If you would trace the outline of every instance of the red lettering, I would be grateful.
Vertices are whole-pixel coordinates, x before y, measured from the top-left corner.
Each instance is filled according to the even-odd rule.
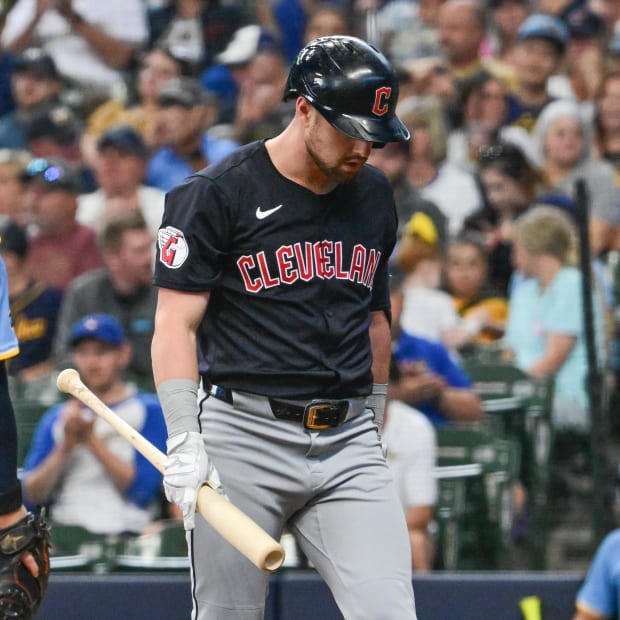
[[[175,247],[177,243],[178,237],[170,235],[161,249],[161,260],[169,266],[172,266],[176,252],[176,248]]]
[[[280,284],[280,280],[271,276],[269,272],[264,250],[257,254],[257,257],[259,268],[265,288],[271,288]]]
[[[287,284],[293,284],[299,277],[299,273],[291,261],[294,255],[292,246],[281,246],[276,252],[276,257],[278,262],[280,277],[281,281]]]
[[[388,101],[392,91],[391,87],[381,87],[376,90],[375,95],[375,100],[373,106],[373,113],[378,116],[384,116],[388,111]]]
[[[379,261],[381,256],[381,252],[374,249],[369,250],[369,256],[365,274],[364,279],[364,283],[368,288],[372,289],[373,285],[374,277],[379,264]]]
[[[310,281],[313,276],[313,253],[312,244],[309,242],[305,242],[305,258],[302,252],[301,243],[295,243],[294,246],[295,256],[297,260],[300,278],[304,281]]]
[[[349,280],[349,273],[343,270],[342,266],[343,260],[342,247],[342,243],[343,242],[339,241],[334,244],[336,278],[340,279]]]
[[[349,277],[350,281],[356,281],[362,285],[364,282],[364,266],[366,262],[366,250],[361,244],[356,244],[353,249]]]
[[[263,288],[263,284],[259,278],[252,279],[248,271],[255,268],[254,258],[251,256],[241,256],[237,261],[237,265],[241,273],[245,287],[249,292],[256,293]]]

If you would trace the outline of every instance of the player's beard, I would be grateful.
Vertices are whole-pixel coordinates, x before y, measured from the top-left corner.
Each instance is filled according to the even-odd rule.
[[[320,141],[309,138],[306,142],[306,147],[309,157],[320,171],[324,174],[326,178],[337,184],[345,183],[353,179],[358,173],[367,158],[349,155],[342,157],[335,162],[329,161],[319,154],[327,149]]]

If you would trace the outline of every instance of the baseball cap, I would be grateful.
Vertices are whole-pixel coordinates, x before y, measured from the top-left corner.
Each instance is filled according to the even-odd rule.
[[[61,105],[57,105],[49,108],[37,115],[29,121],[25,128],[26,138],[28,142],[40,139],[49,139],[58,144],[67,145],[75,142],[79,139],[81,132],[81,123],[74,113],[67,106]]]
[[[125,340],[125,336],[124,331],[120,323],[113,315],[102,313],[94,313],[85,316],[78,320],[72,327],[69,338],[69,346],[73,347],[81,341],[85,339],[94,339],[99,341],[119,348]]]
[[[60,80],[61,78],[55,63],[51,55],[46,52],[42,49],[33,47],[25,50],[15,58],[13,68],[13,73],[18,73],[29,72],[34,74],[41,78]]]
[[[107,148],[113,148],[122,153],[137,156],[143,158],[147,156],[148,150],[142,136],[133,128],[127,125],[123,125],[108,129],[101,135],[97,143],[97,150],[100,152]]]
[[[7,217],[2,217],[0,220],[0,251],[12,252],[20,257],[24,257],[27,253],[29,244],[25,230],[13,220]]]
[[[590,39],[604,36],[606,32],[606,23],[600,16],[590,10],[585,6],[580,6],[571,11],[565,18],[571,38],[580,39]]]
[[[522,23],[517,32],[517,39],[522,40],[533,38],[542,38],[548,40],[553,43],[560,52],[564,51],[569,39],[569,32],[567,27],[563,21],[550,15],[542,14],[532,14]]]
[[[175,77],[165,82],[160,89],[158,95],[158,101],[161,106],[179,105],[188,109],[208,102],[209,98],[208,94],[202,87],[198,80],[190,77]]]
[[[54,159],[36,158],[31,160],[26,168],[21,175],[21,180],[26,183],[35,180],[41,183],[50,189],[59,189],[75,193],[80,193],[81,189],[78,175],[67,163],[60,159]]]
[[[255,24],[251,24],[242,27],[235,31],[228,45],[221,53],[216,56],[216,61],[221,64],[226,65],[242,65],[246,64],[260,51],[267,49],[280,50],[275,38],[261,26]]]

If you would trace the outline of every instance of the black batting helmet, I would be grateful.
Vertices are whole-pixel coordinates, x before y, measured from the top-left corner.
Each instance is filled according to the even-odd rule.
[[[399,89],[397,76],[386,57],[363,40],[348,36],[327,36],[315,39],[307,44],[298,54],[290,70],[284,94],[285,100],[295,96],[303,96],[336,128],[350,137],[376,143],[407,141],[411,134],[395,113]]]

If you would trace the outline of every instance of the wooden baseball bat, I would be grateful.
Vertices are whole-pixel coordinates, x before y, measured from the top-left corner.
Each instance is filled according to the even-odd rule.
[[[269,573],[278,569],[284,561],[284,551],[281,545],[244,513],[206,484],[201,487],[197,500],[197,510],[210,525],[224,538],[262,571]],[[59,390],[74,396],[107,422],[162,473],[167,456],[157,448],[102,402],[82,381],[78,372],[74,369],[67,369],[58,374],[57,385]]]

